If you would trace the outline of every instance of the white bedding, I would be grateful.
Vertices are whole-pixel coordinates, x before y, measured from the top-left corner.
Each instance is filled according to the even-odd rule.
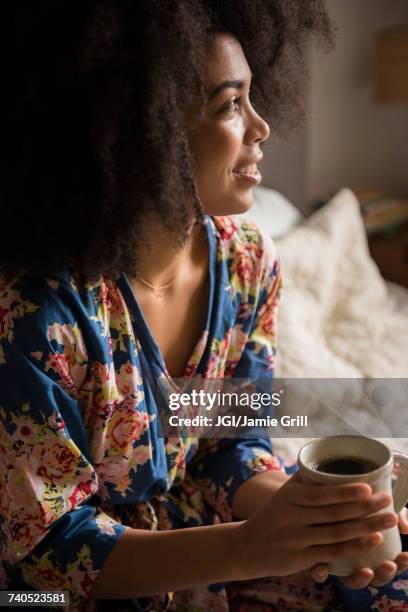
[[[278,327],[279,343],[276,376],[287,378],[408,378],[408,290],[384,281],[376,265],[370,256],[359,204],[351,190],[343,189],[329,203],[306,220],[275,241],[282,264],[283,278],[283,291],[279,310]],[[290,460],[295,459],[298,449],[308,440],[299,438],[293,439],[275,438],[274,443],[275,452]],[[408,438],[388,440],[390,446],[408,453]],[[372,410],[358,415],[363,420],[373,418]]]

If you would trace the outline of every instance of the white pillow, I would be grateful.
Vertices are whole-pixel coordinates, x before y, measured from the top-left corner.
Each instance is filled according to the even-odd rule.
[[[387,379],[408,379],[408,291],[401,291],[398,301],[388,291],[389,284],[385,283],[368,250],[366,234],[357,199],[349,189],[343,189],[325,206],[312,215],[301,225],[274,242],[282,264],[283,287],[278,313],[278,350],[275,374],[277,378],[291,378],[291,402],[296,401],[305,409],[306,404],[311,423],[328,424],[327,411],[333,411],[366,436],[373,419],[384,441],[400,451],[408,453],[407,439],[390,439],[387,423],[379,419],[376,407],[371,398],[370,389],[378,378],[387,385]],[[276,437],[273,442],[275,452],[289,462],[295,461],[299,448],[309,439]],[[322,389],[321,381],[314,379],[328,379],[325,394],[305,396],[305,382]],[[299,382],[301,393],[298,398],[293,392],[293,384]],[[312,437],[312,429],[304,434]],[[331,379],[339,379],[335,384]]]
[[[284,234],[304,219],[303,215],[300,212],[293,204],[280,193],[271,189],[263,187],[258,187],[253,190],[254,201],[250,210],[239,216],[254,222],[266,233],[274,238]]]
[[[343,189],[325,206],[312,215],[300,226],[275,241],[282,265],[283,288],[278,317],[278,341],[277,376],[290,377],[391,377],[408,375],[407,359],[400,354],[392,363],[388,358],[384,358],[386,345],[390,342],[390,322],[387,313],[387,288],[376,265],[370,256],[359,204],[354,194],[348,189]],[[392,342],[396,349],[397,340],[394,336]],[[408,327],[405,323],[405,340],[407,337]]]

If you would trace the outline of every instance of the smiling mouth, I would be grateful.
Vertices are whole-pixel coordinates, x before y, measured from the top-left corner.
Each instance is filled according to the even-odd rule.
[[[237,184],[246,189],[249,187],[254,187],[258,185],[262,180],[262,176],[259,171],[256,163],[245,166],[239,167],[232,170],[232,173],[238,183]]]
[[[257,166],[257,164],[252,164],[247,166],[233,169],[232,172],[234,174],[246,176],[251,176],[258,177],[260,173],[259,172]]]

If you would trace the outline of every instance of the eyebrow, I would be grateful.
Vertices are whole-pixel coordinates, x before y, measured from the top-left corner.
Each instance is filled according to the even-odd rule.
[[[244,81],[240,80],[226,80],[222,82],[217,86],[215,88],[210,94],[208,98],[208,101],[212,100],[215,97],[222,91],[225,89],[231,88],[238,89],[242,89],[244,85]]]
[[[241,79],[234,79],[230,80],[226,80],[217,85],[214,89],[209,95],[207,101],[209,102],[221,92],[225,89],[231,88],[240,90],[244,87],[245,81]],[[250,77],[252,81],[254,75],[252,71],[250,71]]]

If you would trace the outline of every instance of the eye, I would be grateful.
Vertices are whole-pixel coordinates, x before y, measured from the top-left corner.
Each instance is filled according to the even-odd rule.
[[[225,106],[219,111],[222,112],[232,112],[239,111],[241,106],[241,97],[235,97]]]

